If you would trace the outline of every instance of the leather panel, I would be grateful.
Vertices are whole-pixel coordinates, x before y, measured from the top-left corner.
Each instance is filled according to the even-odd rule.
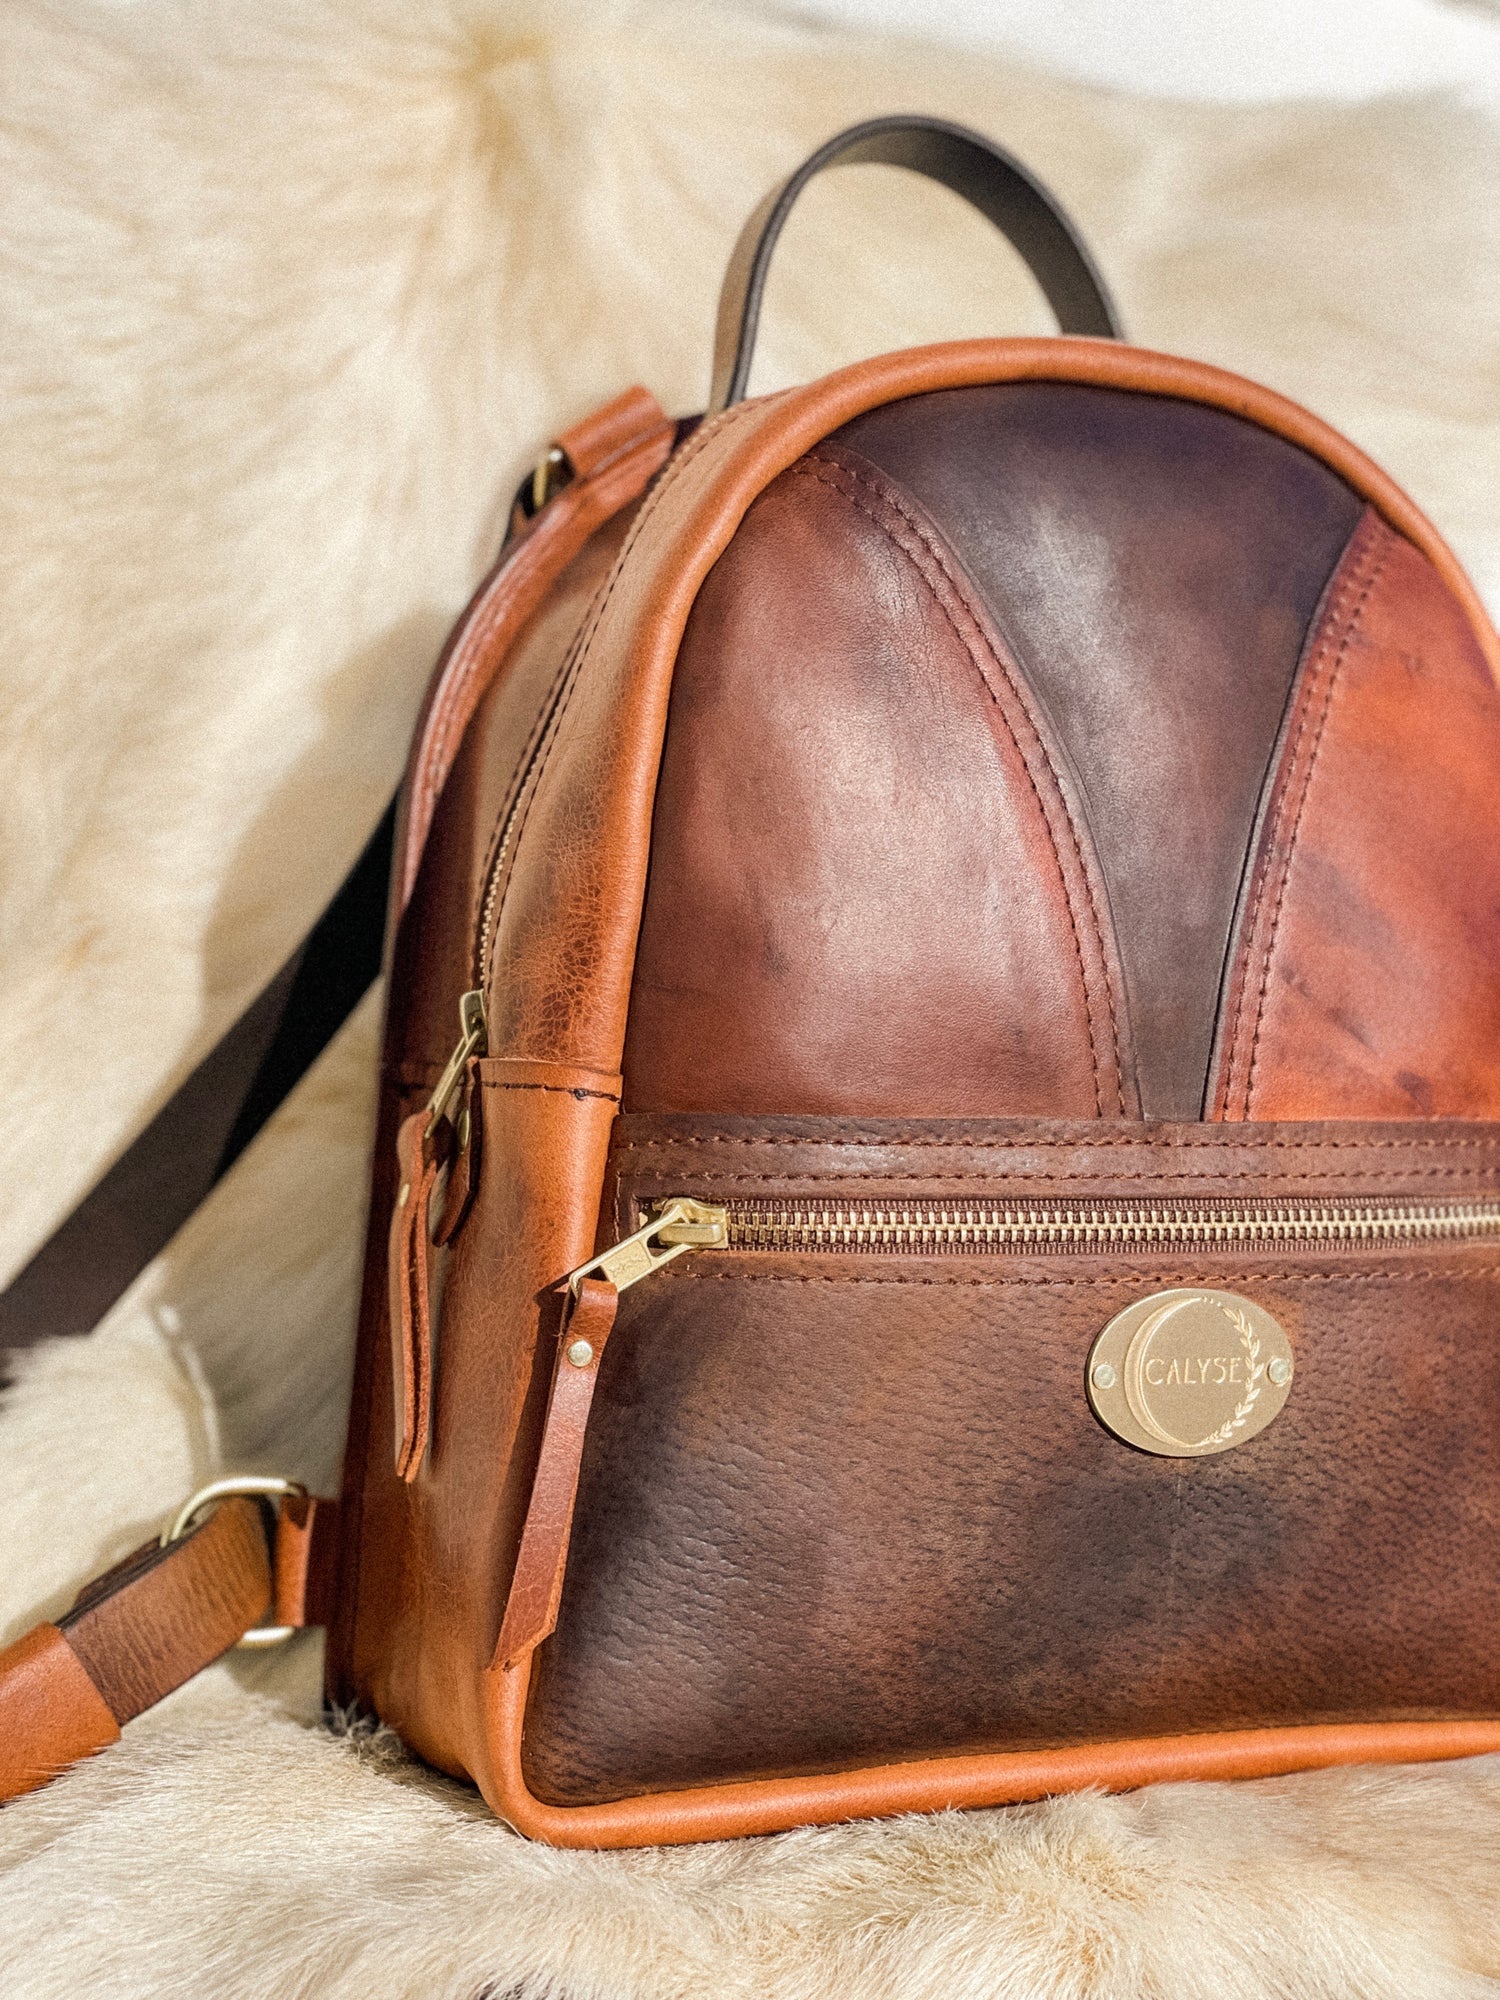
[[[533,1791],[553,1804],[584,1804],[649,1790],[917,1757],[1222,1730],[1450,1719],[1500,1714],[1500,1660],[1490,1642],[1500,1607],[1500,1250],[1494,1243],[1375,1249],[991,1257],[695,1254],[623,1295],[592,1411],[558,1630],[539,1655],[522,1755]],[[1303,1191],[1310,1172],[1327,1188],[1421,1195],[1456,1168],[1466,1191],[1499,1185],[1493,1129],[1465,1155],[1451,1128],[1266,1130],[1219,1143],[1201,1127],[1121,1133],[906,1130],[882,1146],[879,1133],[675,1123],[666,1133],[627,1119],[615,1156],[623,1212],[667,1173],[681,1192],[970,1192],[1158,1189],[1165,1167],[1199,1193]],[[1242,1448],[1197,1461],[1157,1459],[1123,1446],[1091,1418],[1082,1380],[1089,1344],[1114,1312],[1153,1289],[1203,1282],[1246,1293],[1275,1313],[1297,1353],[1297,1385],[1277,1422]]]
[[[627,1106],[664,1111],[1094,1115],[1125,1113],[1122,999],[1098,865],[1033,701],[930,529],[869,465],[824,448],[782,475],[754,505],[698,595],[679,656],[655,810],[652,862],[637,958],[625,1063]]]
[[[1021,383],[944,391],[891,404],[860,417],[838,434],[920,501],[981,591],[992,617],[1056,726],[1085,798],[1124,962],[1142,1108],[1147,1117],[1200,1117],[1225,952],[1256,808],[1296,665],[1323,589],[1360,516],[1360,501],[1345,482],[1308,452],[1222,409],[1080,384]]]
[[[1245,896],[1218,1060],[1217,1111],[1224,1118],[1495,1118],[1500,1110],[1500,695],[1469,621],[1430,561],[1370,511],[1341,567],[1301,677]]]

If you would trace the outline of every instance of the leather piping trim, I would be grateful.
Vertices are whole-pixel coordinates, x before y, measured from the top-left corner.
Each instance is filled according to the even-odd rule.
[[[1157,1783],[1266,1777],[1340,1765],[1451,1760],[1500,1751],[1500,1719],[1278,1727],[1198,1735],[1136,1739],[1065,1749],[975,1755],[909,1762],[823,1776],[780,1778],[653,1794],[587,1807],[553,1807],[531,1793],[520,1767],[519,1747],[530,1678],[529,1658],[508,1670],[492,1669],[484,1679],[491,1738],[507,1746],[488,1801],[520,1834],[559,1847],[617,1848],[744,1837],[857,1819],[1011,1804],[1088,1789],[1123,1791]]]
[[[1493,673],[1500,682],[1500,640],[1479,595],[1452,549],[1411,498],[1366,454],[1308,409],[1255,382],[1211,365],[1101,339],[1055,337],[946,343],[905,350],[857,363],[808,385],[762,401],[779,405],[775,428],[746,438],[724,469],[726,483],[743,469],[755,483],[745,502],[820,439],[866,411],[901,398],[941,388],[1019,381],[1070,382],[1171,397],[1219,408],[1256,424],[1308,451],[1335,471],[1396,530],[1427,555],[1463,606]],[[719,553],[745,509],[741,507],[714,553]]]

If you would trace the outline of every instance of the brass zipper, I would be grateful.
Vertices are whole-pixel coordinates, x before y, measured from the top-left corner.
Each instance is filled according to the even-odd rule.
[[[489,875],[481,907],[475,950],[474,971],[479,988],[483,990],[487,981],[491,939],[495,924],[500,888],[510,847],[523,804],[527,798],[533,774],[537,769],[540,756],[534,755],[508,812]]]
[[[474,987],[459,999],[460,1034],[429,1107],[429,1134],[440,1119],[471,1057],[486,1054],[488,1029],[484,997],[488,982],[490,956],[502,885],[518,824],[540,771],[567,680],[566,674],[537,720],[535,739],[505,817],[488,873],[477,923],[473,967]]]
[[[1500,1197],[1440,1202],[1316,1202],[1202,1198],[1155,1202],[1108,1200],[883,1201],[876,1199],[752,1199],[716,1204],[677,1197],[654,1205],[640,1229],[571,1275],[573,1285],[596,1272],[624,1289],[691,1249],[714,1248],[737,1252],[901,1254],[1073,1254],[1147,1248],[1291,1245],[1331,1248],[1500,1238]]]
[[[752,1200],[726,1206],[726,1248],[744,1251],[934,1252],[955,1253],[1013,1250],[1074,1252],[1153,1247],[1279,1244],[1340,1245],[1417,1242],[1500,1235],[1500,1199],[1434,1203],[1347,1202],[1334,1204],[1276,1200],[1192,1199],[1145,1203],[1115,1200],[923,1201],[834,1200]]]
[[[490,962],[502,891],[519,823],[537,783],[577,666],[576,638],[562,674],[550,693],[546,707],[538,714],[533,742],[507,812],[489,869],[480,908],[475,946],[474,973],[476,987],[486,990],[489,984]]]

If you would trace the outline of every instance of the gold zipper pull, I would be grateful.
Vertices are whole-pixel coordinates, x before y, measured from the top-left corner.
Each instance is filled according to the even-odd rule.
[[[621,1292],[691,1249],[723,1247],[727,1244],[727,1211],[724,1207],[679,1197],[658,1205],[644,1226],[570,1274],[567,1281],[576,1298],[584,1279],[599,1274]]]
[[[475,989],[465,993],[460,1000],[460,1038],[435,1088],[427,1106],[428,1118],[424,1138],[431,1139],[461,1081],[468,1062],[476,1055],[484,1054],[487,1047],[487,1017],[483,989]]]

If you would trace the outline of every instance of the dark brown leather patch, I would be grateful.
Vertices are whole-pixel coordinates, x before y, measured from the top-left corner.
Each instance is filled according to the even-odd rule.
[[[1325,584],[1360,515],[1360,503],[1344,482],[1304,450],[1226,412],[1173,399],[1070,384],[1026,383],[937,392],[875,409],[837,434],[919,500],[979,588],[1002,635],[1052,719],[1079,782],[1107,885],[1127,986],[1142,1110],[1150,1117],[1199,1117],[1226,946],[1256,808],[1297,661]]]
[[[965,1751],[1282,1724],[1471,1716],[1500,1711],[1500,1661],[1486,1638],[1500,1613],[1500,1249],[1494,1243],[1326,1250],[930,1257],[698,1253],[624,1295],[591,1416],[559,1627],[539,1657],[524,1746],[529,1782],[548,1800],[578,1804],[660,1787]],[[1119,1128],[974,1125],[819,1130],[819,1122],[624,1121],[615,1158],[617,1216],[670,1175],[678,1192],[928,1190],[1287,1192],[1493,1190],[1500,1184],[1495,1128],[1436,1126]],[[1275,1425],[1237,1450],[1197,1461],[1154,1458],[1120,1443],[1090,1416],[1082,1374],[1092,1340],[1113,1315],[1154,1288],[1218,1285],[1263,1303],[1285,1329],[1297,1357],[1296,1387]]]

